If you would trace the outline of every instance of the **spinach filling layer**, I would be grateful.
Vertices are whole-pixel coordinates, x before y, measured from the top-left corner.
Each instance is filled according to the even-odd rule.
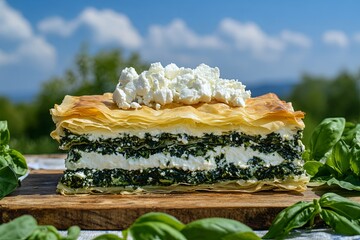
[[[84,168],[73,170],[66,170],[63,177],[60,179],[61,183],[69,187],[74,188],[105,187],[116,187],[133,186],[134,188],[148,185],[157,186],[167,186],[175,184],[187,184],[191,185],[206,184],[211,184],[224,181],[257,179],[257,181],[278,179],[283,180],[290,176],[298,176],[304,174],[303,168],[289,160],[286,160],[279,165],[273,166],[265,166],[265,162],[259,158],[253,158],[248,161],[249,167],[245,168],[238,167],[231,163],[225,165],[217,169],[206,171],[192,171],[173,168],[169,169],[151,168],[140,170],[108,169],[101,170]]]
[[[147,159],[151,155],[158,153],[170,154],[171,156],[182,157],[191,155],[196,157],[205,155],[209,151],[213,150],[216,146],[223,146],[238,147],[243,146],[265,154],[269,154],[277,152],[282,158],[291,160],[300,159],[303,149],[300,139],[302,138],[302,131],[299,130],[291,139],[283,139],[279,133],[273,133],[269,134],[264,137],[260,135],[252,136],[237,132],[230,132],[222,135],[206,134],[202,137],[198,137],[185,134],[177,134],[163,133],[154,137],[148,133],[142,138],[132,135],[125,134],[117,138],[100,138],[95,141],[90,141],[88,135],[76,135],[65,130],[65,135],[61,139],[61,148],[65,149],[69,149],[69,161],[75,162],[81,158],[79,151],[88,152],[95,152],[103,155],[118,154],[122,154],[128,158],[133,157],[138,158],[142,157]]]

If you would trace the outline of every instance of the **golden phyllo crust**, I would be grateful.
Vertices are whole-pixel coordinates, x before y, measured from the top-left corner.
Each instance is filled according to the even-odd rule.
[[[220,131],[218,132],[239,131],[250,135],[267,134],[286,128],[295,131],[303,129],[304,125],[303,121],[304,113],[300,111],[295,111],[290,103],[280,100],[276,95],[271,93],[262,96],[246,99],[246,107],[232,107],[224,103],[215,102],[192,105],[168,104],[157,110],[147,106],[143,106],[139,109],[133,109],[127,110],[119,109],[113,101],[111,92],[103,95],[78,96],[66,96],[60,105],[56,105],[50,110],[53,120],[56,124],[56,129],[50,134],[54,139],[59,140],[64,133],[64,128],[75,134],[83,134],[92,133],[108,135],[124,132],[157,130],[163,132],[167,132],[179,128],[186,129],[186,132],[193,135],[209,132]]]

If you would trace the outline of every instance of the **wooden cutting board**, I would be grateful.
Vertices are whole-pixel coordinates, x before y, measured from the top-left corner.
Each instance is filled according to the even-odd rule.
[[[274,192],[270,191],[254,193],[209,193],[205,192],[181,194],[157,194],[135,195],[89,195],[63,196],[56,193],[56,185],[63,172],[55,170],[32,170],[29,176],[23,181],[22,186],[10,195],[0,200],[0,223],[4,223],[24,214],[29,214],[34,216],[40,224],[50,224],[59,229],[66,229],[70,226],[77,225],[83,229],[104,230],[120,230],[128,227],[137,218],[146,212],[157,211],[169,213],[185,223],[201,218],[212,217],[222,217],[234,219],[242,222],[255,229],[267,229],[276,215],[283,209],[299,201],[309,201],[320,196],[326,191],[310,189],[302,193],[288,192]],[[348,192],[341,194],[360,202],[360,197]]]

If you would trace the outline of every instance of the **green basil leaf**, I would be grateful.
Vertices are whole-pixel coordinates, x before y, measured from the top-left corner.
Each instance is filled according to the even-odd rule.
[[[315,205],[311,202],[307,202],[301,201],[281,211],[275,218],[270,227],[268,232],[263,236],[263,239],[281,239],[288,235],[291,230],[297,228],[304,226],[308,222],[314,218],[317,213],[315,210]]]
[[[45,231],[42,233],[44,237],[42,238],[45,240],[58,240],[61,238],[57,238],[59,237],[54,233],[50,231]]]
[[[262,239],[253,232],[238,232],[236,233],[231,234],[224,236],[226,237],[221,238],[221,240],[260,240]]]
[[[326,181],[328,182],[326,182],[329,186],[333,185],[337,185],[342,188],[348,190],[353,190],[360,191],[360,180],[359,178],[355,178],[352,176],[350,176],[343,180],[339,180],[335,178],[334,177]]]
[[[12,192],[17,188],[18,184],[18,179],[15,172],[14,172],[10,166],[5,166],[0,169],[0,199],[1,199]]]
[[[29,239],[37,239],[35,240],[41,239],[52,240],[56,240],[61,239],[61,236],[55,227],[50,225],[41,225],[43,226],[38,226],[36,230],[30,235]]]
[[[44,227],[44,231],[51,232],[55,234],[59,239],[61,236],[58,231],[54,226],[50,225],[44,225],[46,226],[41,226]]]
[[[357,221],[354,221],[349,219],[344,216],[343,216],[332,210],[328,209],[323,209],[320,213],[320,217],[324,220],[324,222],[332,228],[336,233],[346,235],[359,235],[360,233],[360,226]]]
[[[160,222],[168,225],[179,231],[181,231],[185,226],[184,224],[174,217],[168,214],[159,212],[149,212],[151,213],[147,213],[141,216],[137,219],[135,220],[134,224],[137,224],[147,222]]]
[[[302,157],[302,158],[305,162],[313,160],[311,158],[311,153],[309,149],[307,149],[303,152]]]
[[[72,227],[68,228],[67,232],[67,236],[61,239],[66,240],[74,240],[78,239],[79,235],[80,235],[81,229],[77,226],[70,226]]]
[[[360,145],[360,122],[359,124],[355,124],[350,122],[347,122],[343,133],[342,138],[349,146],[353,146],[354,144],[359,143]]]
[[[125,240],[125,238],[122,238],[114,234],[103,234],[99,236],[98,236],[92,240]]]
[[[318,161],[312,161],[314,160],[305,162],[304,167],[304,168],[309,175],[314,176],[318,173],[320,168],[324,166],[324,164]]]
[[[2,154],[1,156],[0,154],[0,168],[4,167],[9,165],[9,160],[6,158],[10,157],[6,154]]]
[[[217,240],[230,234],[241,232],[252,232],[251,228],[240,222],[231,219],[219,218],[207,218],[203,219],[197,220],[188,224],[182,229],[181,233],[189,240],[194,239],[198,239]]]
[[[23,155],[17,151],[12,149],[8,149],[6,153],[0,155],[0,168],[6,166],[10,166],[17,175],[17,177],[21,177],[21,176],[25,175],[28,169],[26,161]]]
[[[24,215],[22,216],[17,218],[7,223],[0,225],[0,240],[10,240],[8,239],[14,240],[27,239],[37,228],[37,223],[36,219],[29,215]]]
[[[128,229],[124,229],[122,232],[122,235],[124,239],[128,239],[128,231],[129,233]]]
[[[27,164],[24,156],[19,152],[13,149],[9,149],[8,153],[11,158],[12,162],[11,166],[13,167],[13,169],[19,178],[20,177],[26,174],[28,170]]]
[[[328,208],[349,219],[357,220],[360,219],[360,204],[356,202],[350,200],[337,194],[333,193],[326,193],[320,198],[319,203],[322,208],[322,209],[327,208]]]
[[[309,145],[311,154],[311,159],[319,161],[324,157],[326,153],[330,151],[334,145],[338,142],[342,135],[343,131],[345,127],[345,118],[326,118],[315,128],[310,139]]]
[[[358,176],[360,176],[360,142],[355,144],[354,144],[351,150],[350,151],[350,167],[353,172]],[[360,127],[360,124],[359,125]]]
[[[185,236],[177,230],[170,226],[164,223],[160,222],[144,222],[142,223],[134,224],[128,229],[128,233],[133,239],[140,240],[166,239],[167,240],[186,240]]]
[[[350,163],[349,159],[350,151],[347,145],[344,140],[340,140],[334,145],[331,156],[327,159],[326,164],[334,170],[341,176],[347,173],[347,172],[350,168]]]
[[[8,121],[0,121],[0,145],[8,145],[10,138],[10,133],[8,129],[7,122]]]
[[[28,238],[25,239],[28,240],[37,240],[41,239],[40,233],[41,235],[42,231],[38,228],[36,228]]]

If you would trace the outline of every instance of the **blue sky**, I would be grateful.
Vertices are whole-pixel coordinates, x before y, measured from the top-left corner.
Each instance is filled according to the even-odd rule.
[[[74,56],[79,50],[82,43],[87,43],[92,54],[102,49],[121,48],[127,53],[134,51],[139,52],[143,59],[149,62],[175,63],[179,66],[194,67],[201,63],[220,67],[221,77],[238,79],[249,86],[257,83],[282,81],[290,79],[298,80],[304,72],[319,75],[332,76],[345,69],[354,72],[360,70],[360,1],[322,0],[311,1],[259,0],[223,0],[193,1],[189,0],[173,1],[108,0],[104,1],[85,0],[69,1],[42,0],[32,1],[14,0],[10,1],[0,0],[0,95],[10,96],[22,94],[26,95],[36,93],[43,82],[54,76],[60,75],[74,63]]]

